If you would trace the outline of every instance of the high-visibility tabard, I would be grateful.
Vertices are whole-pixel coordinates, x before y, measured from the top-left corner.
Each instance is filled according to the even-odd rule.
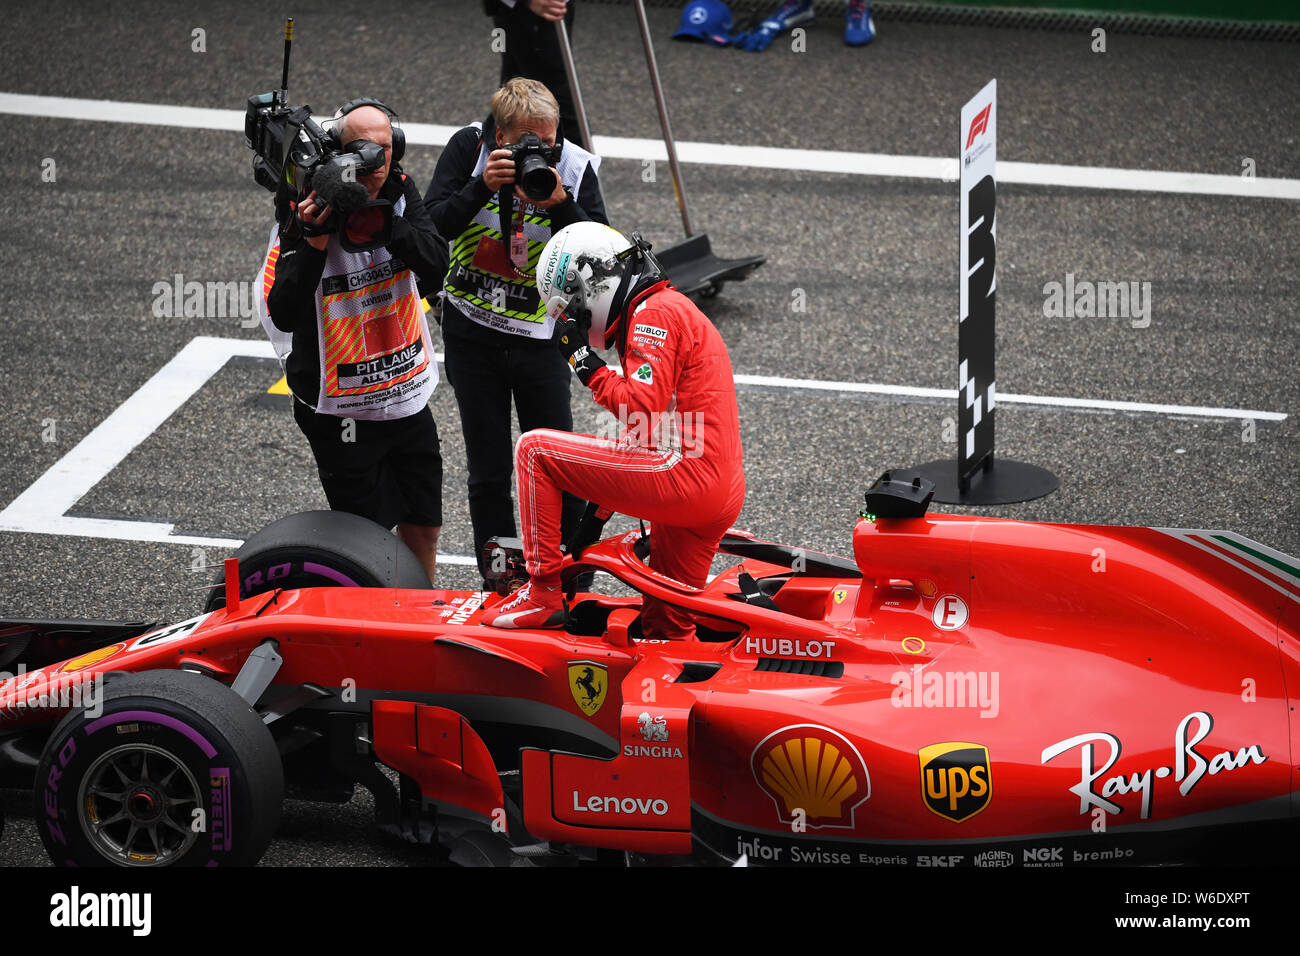
[[[382,247],[367,253],[348,253],[335,241],[326,250],[326,264],[316,295],[320,381],[315,407],[319,413],[365,420],[401,419],[421,410],[427,403],[439,379],[429,332],[420,302],[414,273]],[[265,295],[271,287],[279,243],[274,231],[264,270],[263,324],[282,359],[287,355],[283,333],[278,332],[265,313]],[[400,215],[405,199],[399,200],[395,211]]]
[[[497,194],[493,194],[460,235],[451,242],[449,267],[442,291],[466,317],[485,327],[533,338],[547,339],[552,335],[553,323],[536,291],[535,268],[543,247],[553,234],[549,211],[515,197],[512,235],[502,235]],[[565,142],[556,168],[564,185],[576,196],[588,167],[598,169],[600,159],[570,142]],[[481,175],[494,145],[482,142],[473,175]]]

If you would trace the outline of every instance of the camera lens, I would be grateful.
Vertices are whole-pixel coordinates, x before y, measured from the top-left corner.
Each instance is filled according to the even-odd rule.
[[[534,202],[545,201],[555,189],[555,177],[551,168],[543,158],[535,153],[530,153],[519,162],[517,178],[524,193]]]

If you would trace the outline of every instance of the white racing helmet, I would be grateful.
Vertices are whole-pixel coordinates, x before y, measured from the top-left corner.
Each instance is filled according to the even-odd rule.
[[[553,317],[562,312],[586,332],[588,344],[593,348],[610,348],[615,341],[627,302],[650,279],[657,281],[662,277],[662,272],[643,241],[631,241],[612,228],[598,222],[584,221],[565,226],[547,242],[537,263],[536,282],[540,297]]]

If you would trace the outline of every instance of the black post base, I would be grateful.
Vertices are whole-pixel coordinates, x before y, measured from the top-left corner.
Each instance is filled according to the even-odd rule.
[[[993,505],[1028,501],[1046,496],[1059,488],[1059,478],[1040,466],[994,457],[973,475],[969,488],[964,493],[959,487],[957,463],[954,459],[940,460],[917,466],[908,473],[918,473],[935,483],[934,502],[962,505]]]
[[[698,233],[655,253],[676,289],[686,295],[698,295],[708,298],[716,295],[726,281],[741,281],[765,262],[765,256],[754,256],[737,259],[722,259],[713,254],[707,234]]]

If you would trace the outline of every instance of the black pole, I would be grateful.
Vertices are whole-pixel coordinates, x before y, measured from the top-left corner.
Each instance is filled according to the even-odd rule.
[[[285,105],[287,101],[287,87],[293,32],[293,17],[286,18],[284,40],[284,52],[281,88],[279,92],[280,105]]]

